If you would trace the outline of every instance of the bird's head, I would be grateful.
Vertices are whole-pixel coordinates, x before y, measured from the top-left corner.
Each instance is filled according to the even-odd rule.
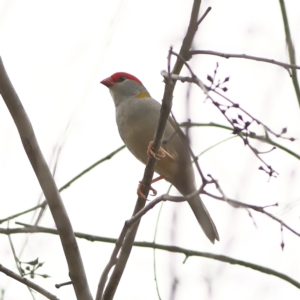
[[[111,94],[116,106],[125,99],[130,97],[130,98],[134,97],[139,98],[146,98],[150,97],[148,92],[139,79],[132,75],[124,72],[118,72],[105,79],[100,82],[104,85],[109,88]]]

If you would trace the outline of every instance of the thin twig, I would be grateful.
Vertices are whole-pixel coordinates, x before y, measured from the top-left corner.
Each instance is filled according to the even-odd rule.
[[[239,105],[239,104],[234,102],[224,95],[220,93],[216,90],[211,90],[215,93],[227,101],[232,105],[232,107],[240,109],[243,113],[249,117],[258,124],[265,128],[267,131],[276,137],[280,137],[280,138],[292,141],[296,140],[295,139],[290,137],[286,137],[282,135],[282,133],[279,134],[274,131],[262,122],[253,116]],[[183,82],[190,82],[194,83],[200,87],[203,91],[206,96],[214,103],[215,103],[214,99],[208,94],[210,90],[210,88],[203,84],[203,83],[193,72],[187,62],[185,62],[185,64],[188,68],[192,76],[193,77],[187,77],[171,74],[172,79],[175,80]],[[161,75],[165,77],[166,76],[166,72],[165,71],[161,71]],[[179,55],[174,52],[171,53],[177,56]],[[222,126],[221,124],[220,127]]]
[[[243,112],[246,115],[252,119],[251,123],[255,121],[255,122],[260,125],[268,132],[275,136],[292,141],[296,140],[294,138],[286,137],[281,134],[287,132],[285,128],[279,135],[272,130],[266,125],[254,117],[249,113],[237,104],[232,101],[227,97],[220,93],[216,89],[212,89],[212,91],[223,98],[227,101],[231,103],[231,106],[223,109],[220,104],[213,99],[208,93],[210,89],[202,83],[202,81],[195,75],[186,61],[184,63],[190,71],[192,78],[184,77],[178,76],[180,75],[175,75],[171,74],[172,79],[177,80],[183,81],[193,82],[199,86],[203,91],[208,99],[210,99],[215,106],[223,115],[226,119],[234,128],[233,133],[238,135],[254,154],[264,165],[268,169],[264,169],[262,166],[258,169],[265,171],[270,177],[275,177],[279,174],[259,155],[263,154],[250,145],[248,141],[248,136],[250,136],[250,131],[249,133],[248,127],[250,123],[246,126],[246,122],[244,125],[244,128],[234,127],[234,121],[227,116],[226,111],[230,108],[237,108]],[[166,72],[162,70],[161,74],[166,78]],[[246,130],[245,139],[241,133],[244,130]],[[180,56],[172,51],[172,55],[173,54],[179,57],[183,60]]]
[[[100,164],[107,160],[111,159],[111,158],[126,147],[127,146],[123,145],[112,152],[106,156],[96,162],[84,170],[74,177],[61,187],[59,188],[59,192],[61,192],[67,188],[76,181],[84,175]],[[35,225],[38,225],[40,219],[43,213],[43,208],[40,212],[38,217],[35,223]],[[46,206],[45,200],[42,204],[44,204],[44,202]]]
[[[157,275],[156,258],[156,252],[154,248],[153,250],[153,266],[154,280],[156,288],[156,292],[159,300],[162,300],[159,289],[157,277],[158,277]],[[153,242],[154,243],[155,243],[157,234],[158,226],[159,221],[163,206],[164,203],[161,203],[159,210],[155,227]]]
[[[38,292],[47,298],[53,300],[60,300],[56,296],[52,294],[35,283],[21,276],[6,268],[2,265],[0,263],[0,272],[2,272],[8,276],[22,283],[28,287]]]
[[[22,269],[21,269],[19,260],[16,253],[15,248],[12,241],[11,237],[12,236],[8,234],[8,236],[9,242],[14,259],[16,266],[20,276],[24,276],[23,275]],[[32,290],[27,286],[28,289],[30,294],[31,294],[32,298],[35,299],[32,293]],[[7,228],[9,228],[9,221],[7,225]]]
[[[239,58],[252,60],[264,62],[280,66],[285,68],[286,69],[300,69],[300,66],[295,65],[282,62],[272,59],[265,58],[244,54],[240,54],[226,53],[208,50],[190,50],[190,55],[204,54],[205,55],[212,55],[222,57],[227,59],[232,58]]]
[[[64,286],[71,285],[72,285],[72,281],[67,281],[69,282],[65,282],[60,284],[55,284],[55,287],[58,289]]]
[[[153,200],[147,205],[140,210],[134,215],[133,215],[131,219],[127,220],[124,225],[120,235],[116,242],[115,247],[111,255],[110,259],[102,273],[98,286],[98,289],[96,298],[103,294],[104,289],[110,270],[115,266],[118,261],[118,254],[122,246],[126,243],[126,239],[133,229],[135,224],[139,222],[142,216],[160,202],[168,200],[174,202],[179,202],[186,201],[189,197],[193,197],[195,193],[199,193],[199,190],[186,197],[178,197],[167,195],[163,195]]]
[[[151,209],[161,202],[165,201],[176,202],[182,202],[186,201],[194,196],[200,192],[198,191],[196,191],[191,194],[184,197],[178,196],[172,196],[168,194],[164,194],[152,200],[142,209],[133,216],[132,217],[132,218],[127,221],[127,226],[131,226],[136,222]]]
[[[284,25],[286,40],[286,42],[288,49],[290,61],[292,65],[296,65],[296,58],[294,46],[292,40],[291,34],[290,32],[288,19],[286,11],[285,4],[284,0],[279,0],[282,16]],[[298,102],[299,108],[300,106],[300,92],[298,79],[297,77],[297,73],[295,69],[292,69],[292,79],[294,88]]]
[[[294,141],[294,139],[290,137],[281,136],[283,135],[281,134],[283,133],[279,134],[274,131],[269,127],[259,120],[253,116],[248,112],[244,109],[238,104],[231,100],[227,97],[216,90],[212,91],[227,101],[232,104],[232,106],[237,108],[243,112],[243,113],[249,117],[258,124],[265,128],[267,131],[276,137],[288,140]]]
[[[174,115],[172,113],[172,117],[174,121],[174,126],[175,124],[177,134],[179,134],[184,142],[189,151],[190,155],[191,156],[193,161],[200,176],[203,184],[204,186],[207,182],[207,179],[206,179],[198,162],[198,158],[194,153],[191,147],[187,137],[188,136],[184,135],[179,127],[179,125]],[[199,191],[201,191],[202,187],[201,187]]]
[[[59,192],[61,192],[65,189],[67,188],[73,183],[85,174],[87,173],[97,166],[105,161],[110,159],[127,146],[123,145],[112,152],[106,156],[102,158],[84,170],[77,175],[61,187],[60,186]]]
[[[156,289],[157,295],[159,300],[162,300],[159,289],[157,277],[156,259],[156,252],[154,248],[153,250],[153,266],[154,278]],[[153,243],[157,242],[156,241],[157,234],[158,230],[158,226],[160,218],[164,203],[161,203],[157,217],[157,219],[154,232]],[[173,185],[171,183],[168,189],[166,194],[169,194],[171,189]]]
[[[105,161],[110,159],[119,152],[127,146],[123,145],[106,156],[96,162],[81,172],[70,180],[59,189],[59,192],[61,192],[72,184],[80,178],[85,174],[90,171],[98,165]],[[2,223],[18,217],[22,215],[30,212],[47,205],[47,201],[46,200],[42,202],[42,203],[22,212],[13,215],[6,218],[0,220],[0,224]],[[37,227],[37,222],[35,224]]]
[[[226,198],[226,202],[230,204],[234,207],[239,208],[245,208],[249,209],[249,208],[266,215],[282,225],[284,227],[299,237],[300,237],[300,233],[296,231],[288,225],[286,223],[275,216],[265,211],[265,207],[257,206],[240,202],[236,200]],[[204,194],[218,200],[224,201],[223,197],[220,197],[210,193],[206,191],[203,191],[203,195]]]
[[[300,155],[285,147],[279,144],[272,140],[269,136],[261,135],[247,135],[246,133],[242,132],[240,134],[248,138],[255,139],[260,141],[274,146],[284,151],[293,156],[299,160],[300,160]],[[209,123],[200,123],[188,122],[184,122],[179,124],[179,126],[189,126],[194,127],[192,126],[198,127],[196,126],[203,127],[213,127],[225,129],[231,131],[235,130],[233,129],[235,128],[224,125],[211,122]]]
[[[10,216],[6,218],[0,220],[0,224],[3,224],[1,223],[6,222],[13,219],[25,214],[26,214],[39,208],[43,206],[45,204],[43,203],[38,205],[37,205],[31,208],[16,214]]]
[[[206,17],[211,10],[213,8],[209,7],[208,7],[197,23],[198,27]]]

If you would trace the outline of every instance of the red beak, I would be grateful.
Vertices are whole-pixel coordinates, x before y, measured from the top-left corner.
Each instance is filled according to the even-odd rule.
[[[110,87],[114,85],[113,79],[110,77],[109,77],[101,81],[100,82],[100,83],[108,87]]]

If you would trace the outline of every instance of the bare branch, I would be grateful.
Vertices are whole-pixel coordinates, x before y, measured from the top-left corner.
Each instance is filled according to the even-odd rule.
[[[182,197],[175,197],[168,195],[163,195],[151,201],[148,205],[144,207],[140,210],[134,215],[133,215],[131,219],[127,220],[124,225],[120,235],[117,241],[114,249],[111,255],[110,259],[105,268],[101,276],[98,286],[97,297],[103,294],[104,288],[110,271],[115,265],[119,261],[117,256],[121,248],[123,243],[126,244],[126,239],[131,231],[132,227],[135,223],[140,221],[141,217],[145,214],[157,204],[162,201],[169,200],[175,202],[179,202],[187,200]],[[193,194],[190,196],[194,196],[194,192]]]
[[[180,247],[175,246],[171,246],[149,242],[140,242],[136,241],[133,245],[138,247],[147,248],[151,248],[175,253],[179,253],[183,254],[188,258],[194,256],[199,257],[203,257],[232,264],[238,265],[250,268],[257,271],[267,274],[275,276],[290,283],[296,287],[300,289],[300,283],[292,278],[282,273],[275,271],[275,270],[251,263],[226,256],[222,255],[218,255],[205,252],[196,251]],[[43,227],[30,226],[23,228],[12,228],[6,229],[0,228],[0,233],[5,233],[2,231],[7,231],[7,234],[20,233],[24,232],[39,233],[45,233],[58,234],[57,230]],[[98,241],[110,243],[116,243],[118,240],[111,238],[103,237],[80,233],[75,232],[75,235],[80,238],[84,238],[90,241]]]
[[[106,156],[96,162],[81,172],[70,180],[59,189],[59,192],[61,192],[67,188],[76,181],[84,175],[103,162],[110,159],[115,155],[126,147],[127,146],[123,145],[112,152]],[[41,205],[42,207],[41,211],[40,211],[36,221],[34,225],[38,225],[41,218],[43,214],[47,204],[47,203],[46,199]]]
[[[198,27],[205,18],[211,10],[213,8],[209,7],[208,7],[202,16],[197,23]]]
[[[254,134],[256,135],[247,135],[248,138],[255,139],[265,143],[267,143],[276,147],[282,150],[295,157],[296,159],[300,160],[300,155],[285,147],[280,144],[279,144],[272,140],[269,136],[264,135],[260,135]],[[199,123],[189,122],[185,122],[178,125],[182,126],[186,126],[193,127],[193,126],[198,127],[196,126],[203,127],[213,127],[225,129],[231,131],[235,130],[234,129],[233,127],[226,126],[224,125],[211,122],[209,123]],[[246,137],[246,133],[243,132],[239,133]]]
[[[16,266],[20,276],[24,276],[24,273],[21,267],[20,262],[17,256],[14,245],[12,239],[10,235],[8,235],[8,238],[10,246],[14,259]],[[28,290],[31,295],[34,300],[34,296],[31,289],[27,286]],[[9,221],[7,225],[8,227],[9,229]]]
[[[123,145],[96,162],[84,170],[74,177],[61,187],[58,191],[61,192],[72,184],[80,178],[85,174],[90,171],[98,165],[105,161],[110,159],[119,152],[127,146]],[[30,212],[42,207],[42,208],[47,205],[47,201],[46,200],[42,202],[42,203],[22,212],[15,214],[3,219],[0,219],[0,224],[2,223],[18,217],[22,215]],[[35,225],[38,225],[39,216],[36,221]],[[41,215],[41,214],[42,213],[38,214]]]
[[[244,54],[240,54],[226,53],[208,50],[190,50],[190,55],[204,54],[205,55],[212,55],[222,57],[227,59],[232,58],[239,58],[253,60],[257,61],[264,62],[280,66],[286,69],[300,69],[300,66],[295,65],[282,62],[272,59],[271,59],[260,57]]]
[[[47,298],[53,300],[60,300],[56,296],[52,294],[38,285],[31,281],[26,278],[23,277],[4,267],[4,266],[0,264],[0,272],[2,272],[8,276],[22,283],[28,287],[38,292]]]
[[[67,281],[69,282],[65,282],[60,284],[55,284],[55,287],[58,289],[64,286],[71,285],[72,285],[72,281]]]
[[[47,200],[53,217],[59,232],[62,244],[69,269],[69,274],[73,283],[74,289],[78,299],[88,300],[92,298],[88,285],[82,261],[79,250],[73,231],[71,224],[52,175],[40,149],[31,124],[29,119],[10,81],[6,72],[1,57],[0,60],[0,92],[9,110],[18,130],[25,151],[28,157]]]
[[[227,97],[217,91],[215,87],[210,88],[203,84],[203,82],[194,74],[189,65],[181,56],[172,51],[172,53],[183,60],[185,65],[189,70],[192,76],[191,78],[172,74],[170,75],[173,80],[179,80],[183,82],[187,81],[192,82],[198,85],[203,91],[208,99],[210,99],[217,109],[221,112],[228,122],[232,125],[234,134],[238,135],[260,161],[265,165],[266,169],[261,166],[259,169],[264,171],[271,177],[275,177],[279,174],[261,157],[262,152],[260,152],[249,144],[248,139],[252,134],[248,128],[252,121],[260,125],[265,129],[266,133],[266,139],[268,139],[267,131],[278,138],[286,139],[292,141],[296,140],[294,138],[288,137],[282,135],[287,132],[285,127],[280,134],[277,133],[272,130],[266,125],[254,117],[240,106],[239,104],[232,101]],[[227,116],[226,111],[231,108],[238,109],[253,120],[249,122],[240,121],[244,123],[244,127],[242,128],[235,126],[234,120]],[[209,91],[213,92],[220,96],[231,104],[230,106],[226,106],[221,104],[216,101],[209,95]],[[164,70],[160,73],[166,78],[167,74]],[[244,129],[245,135],[241,134]],[[228,81],[227,77],[224,82]],[[211,82],[213,83],[214,77]],[[216,74],[216,69],[214,73]]]
[[[97,166],[105,161],[110,159],[127,146],[123,145],[99,160],[81,172],[65,184],[59,189],[59,192],[61,192],[65,189],[67,188],[73,183],[81,177],[90,171]]]
[[[234,207],[239,208],[245,208],[249,209],[249,208],[266,215],[282,225],[284,227],[296,235],[300,237],[300,233],[296,231],[288,225],[286,223],[275,216],[271,214],[266,211],[265,210],[266,207],[258,206],[244,203],[236,200],[226,198],[226,202],[230,204]],[[224,198],[222,197],[217,196],[205,191],[203,191],[203,194],[207,194],[206,195],[218,200],[224,201]]]
[[[130,232],[124,243],[117,263],[113,271],[104,293],[103,300],[112,300],[124,270],[131,251],[132,245],[134,241],[139,224],[138,220],[132,227]],[[166,84],[162,104],[160,116],[153,142],[153,149],[155,153],[159,152],[161,141],[171,109],[172,103],[172,96],[176,83],[170,77],[166,82]],[[197,22],[201,1],[199,0],[194,0],[188,29],[180,50],[180,55],[186,59],[192,44],[196,32],[198,28]],[[149,159],[145,169],[144,176],[142,181],[143,185],[141,192],[147,197],[154,171],[156,160],[151,157]],[[177,59],[172,72],[174,74],[179,74],[183,66],[183,62],[179,59]],[[145,199],[138,198],[133,215],[134,215],[145,206]],[[97,292],[96,300],[101,300],[101,295]],[[170,53],[169,58],[170,60]]]
[[[282,16],[284,25],[286,40],[286,42],[288,49],[290,61],[292,65],[296,65],[296,58],[295,51],[292,40],[291,34],[290,32],[288,19],[285,6],[284,0],[279,0]],[[297,73],[295,69],[292,69],[292,79],[294,87],[294,88],[298,102],[299,108],[300,106],[300,93],[299,84],[297,76]]]
[[[178,202],[182,202],[186,201],[194,196],[200,192],[198,191],[196,191],[191,194],[187,196],[183,197],[177,196],[172,196],[168,194],[164,194],[152,200],[142,209],[130,219],[127,222],[126,220],[126,225],[129,226],[131,226],[140,219],[144,215],[158,204],[163,201]]]
[[[31,208],[16,214],[15,214],[3,219],[0,219],[0,224],[3,224],[1,223],[6,222],[13,219],[25,214],[26,214],[39,208],[40,208],[45,205],[46,201],[42,203]]]

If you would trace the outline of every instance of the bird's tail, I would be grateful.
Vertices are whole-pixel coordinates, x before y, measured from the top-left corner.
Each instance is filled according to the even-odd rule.
[[[199,223],[205,234],[212,243],[214,244],[215,240],[219,241],[219,237],[218,232],[214,223],[209,213],[201,199],[199,195],[197,195],[192,198],[188,200],[188,202],[196,217]]]

